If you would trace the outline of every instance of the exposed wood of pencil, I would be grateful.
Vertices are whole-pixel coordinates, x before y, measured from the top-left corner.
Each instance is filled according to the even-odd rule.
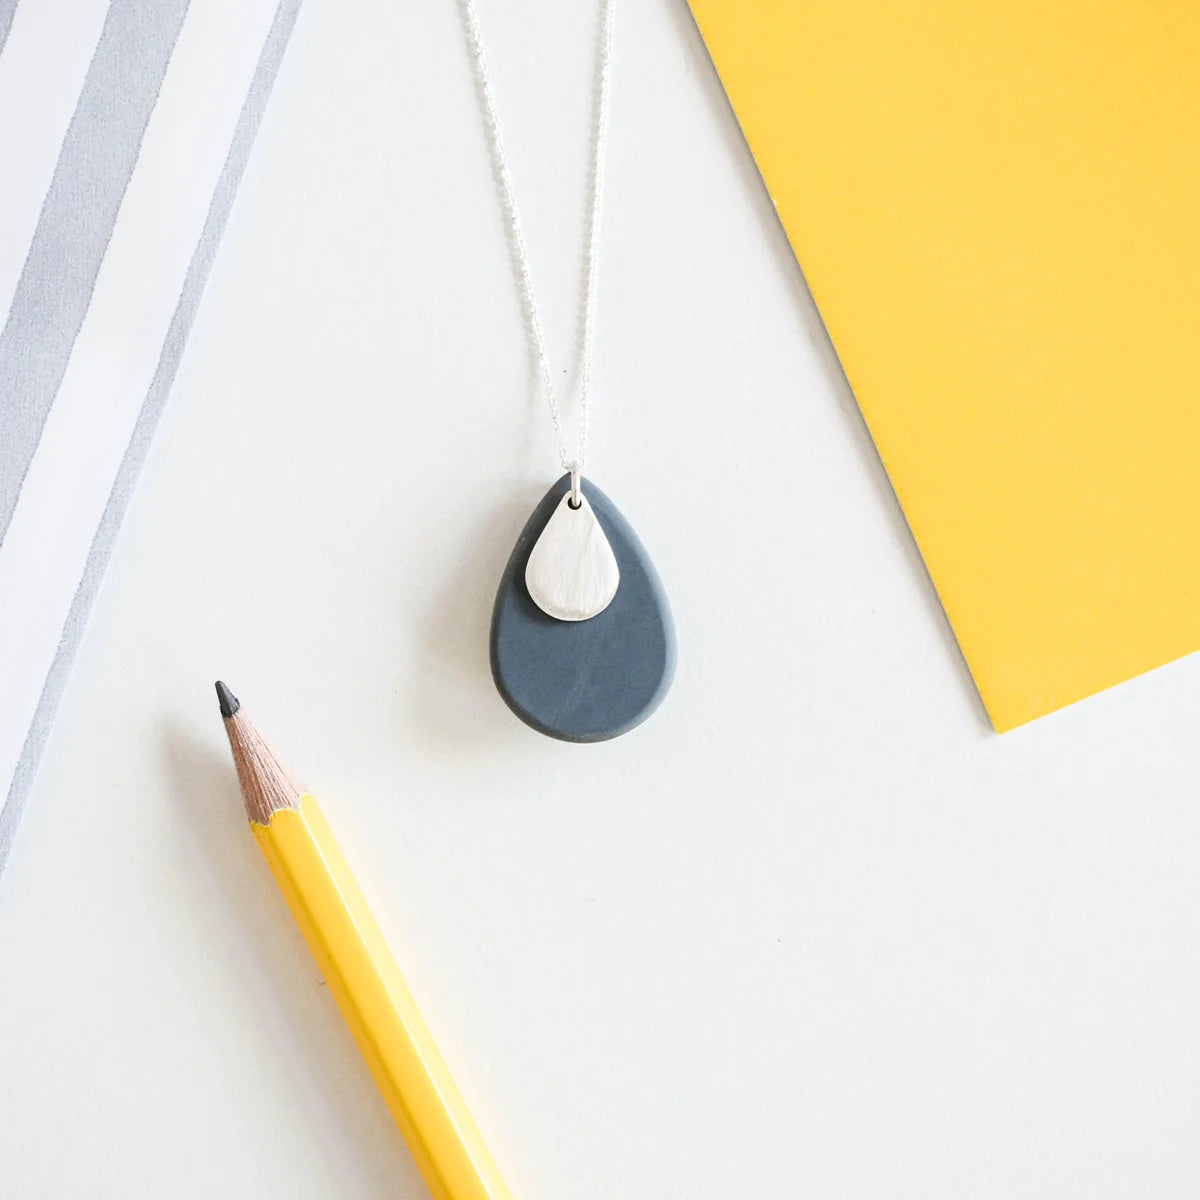
[[[237,701],[223,684],[218,684],[223,714],[229,712],[224,721],[247,813],[251,821],[263,825],[268,824],[273,813],[282,809],[299,809],[304,790],[282,763],[251,721],[243,714]]]

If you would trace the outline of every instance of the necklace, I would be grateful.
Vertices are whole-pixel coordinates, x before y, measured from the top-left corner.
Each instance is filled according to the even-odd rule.
[[[614,0],[601,0],[600,26],[578,389],[579,430],[578,453],[570,454],[532,280],[528,257],[489,76],[474,0],[462,0],[464,17],[527,324],[564,474],[551,486],[526,523],[501,578],[493,613],[490,643],[491,669],[498,691],[518,717],[544,734],[572,742],[602,741],[628,731],[654,712],[669,688],[675,668],[675,637],[669,607],[655,568],[632,528],[606,495],[582,475],[588,448],[597,267],[605,166]]]

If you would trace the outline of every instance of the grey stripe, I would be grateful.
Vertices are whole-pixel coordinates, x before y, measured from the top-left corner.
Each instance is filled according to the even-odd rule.
[[[169,393],[212,264],[299,10],[301,0],[281,0],[268,34],[203,228],[193,255],[155,373],[124,456],[95,537],[5,803],[0,812],[0,870],[2,874],[31,786],[110,554]]]
[[[90,300],[99,268],[189,0],[111,0],[105,23],[65,138],[0,342],[0,546],[4,540],[18,496]]]
[[[0,0],[0,52],[2,52],[10,30],[17,5],[17,0]]]

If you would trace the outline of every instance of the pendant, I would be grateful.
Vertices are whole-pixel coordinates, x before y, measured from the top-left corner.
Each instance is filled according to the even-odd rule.
[[[502,698],[522,721],[548,736],[572,742],[601,742],[631,730],[654,712],[671,686],[676,658],[674,628],[666,596],[652,562],[631,527],[605,494],[587,481],[579,482],[578,507],[573,504],[571,473],[555,482],[532,514],[518,540],[501,579],[492,617],[490,653],[493,678]]]

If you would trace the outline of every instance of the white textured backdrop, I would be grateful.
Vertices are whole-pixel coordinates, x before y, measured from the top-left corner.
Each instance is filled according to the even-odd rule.
[[[490,689],[485,638],[494,583],[527,512],[557,472],[546,417],[536,396],[456,5],[306,0],[151,462],[119,543],[0,896],[0,1197],[420,1197],[419,1183],[245,828],[210,686],[220,673],[319,795],[493,1149],[520,1200],[727,1200],[732,1197],[1185,1198],[1200,1190],[1196,758],[1200,662],[1188,659],[1003,737],[990,734],[888,486],[681,0],[617,5],[609,191],[602,263],[592,470],[655,555],[679,622],[680,668],[674,691],[652,721],[619,741],[589,748],[550,743],[517,723]],[[552,349],[571,345],[580,258],[592,5],[479,2]]]
[[[11,850],[98,588],[164,406],[291,29],[299,0],[172,0],[148,6],[135,0],[74,0],[16,5],[7,0],[0,14],[0,441],[0,871]]]

